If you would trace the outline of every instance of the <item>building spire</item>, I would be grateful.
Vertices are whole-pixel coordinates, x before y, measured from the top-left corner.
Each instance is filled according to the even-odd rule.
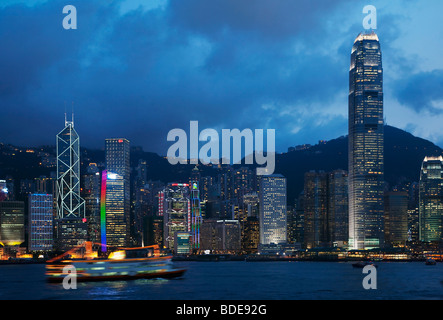
[[[67,118],[66,101],[65,103],[65,127],[69,125],[72,127],[74,127],[74,113],[73,108],[74,102],[72,102],[71,115],[71,119],[69,122]]]
[[[72,127],[74,127],[74,102],[72,102],[72,112],[71,110],[72,114],[72,120],[71,118]]]

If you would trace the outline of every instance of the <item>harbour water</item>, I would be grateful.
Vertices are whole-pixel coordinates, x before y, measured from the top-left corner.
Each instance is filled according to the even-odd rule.
[[[434,266],[428,266],[421,262],[379,262],[377,270],[377,290],[367,290],[363,288],[362,282],[367,275],[362,273],[362,269],[352,268],[352,263],[324,262],[247,262],[241,261],[219,262],[204,262],[182,261],[174,264],[188,269],[183,278],[170,280],[158,279],[86,283],[77,283],[77,289],[65,290],[61,284],[50,284],[45,281],[45,264],[23,265],[0,265],[0,300],[107,300],[111,299],[128,300],[304,300],[443,300],[443,263],[438,263]]]

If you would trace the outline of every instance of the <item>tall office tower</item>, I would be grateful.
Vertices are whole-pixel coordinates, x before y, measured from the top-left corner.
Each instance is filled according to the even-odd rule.
[[[241,230],[239,220],[207,219],[202,223],[202,235],[201,250],[209,250],[216,253],[225,253],[238,254],[241,250]]]
[[[107,247],[124,247],[127,243],[127,221],[125,213],[124,199],[125,195],[124,188],[125,184],[124,179],[121,175],[104,170],[102,173],[101,188],[100,219],[101,231],[101,237],[102,251],[107,251]]]
[[[143,245],[145,246],[154,245],[158,245],[163,248],[163,216],[145,216],[143,220],[144,227],[143,228]]]
[[[405,246],[406,242],[408,239],[408,196],[407,192],[387,192],[384,199],[385,205],[385,244],[389,246]]]
[[[348,199],[348,175],[346,171],[342,170],[336,170],[329,173],[328,180],[328,231],[330,244],[341,246],[347,244],[349,237],[349,215],[348,208],[349,210]]]
[[[327,246],[328,238],[328,227],[327,223],[328,203],[328,174],[323,171],[319,172],[312,171],[305,173],[304,188],[304,220],[305,218],[304,227],[304,244],[306,248],[312,248],[324,246]]]
[[[258,216],[248,216],[245,222],[243,222],[242,229],[242,237],[241,241],[242,251],[247,254],[252,254],[257,253],[260,238],[259,227],[259,221]]]
[[[415,243],[419,242],[419,187],[420,183],[415,182],[410,185],[408,192],[408,199],[409,197],[408,206],[408,241]]]
[[[0,204],[0,243],[6,246],[11,246],[16,247],[25,241],[24,226],[25,220],[25,216],[24,201],[2,201]]]
[[[289,244],[293,244],[297,242],[296,239],[296,212],[295,207],[291,206],[287,206],[287,241]]]
[[[296,222],[295,236],[296,242],[300,243],[304,243],[304,220],[305,222],[304,215],[304,191],[302,191],[297,198],[295,202],[295,206]]]
[[[231,166],[228,166],[221,168],[221,172],[218,177],[219,178],[220,190],[220,194],[221,200],[225,200],[223,201],[229,200],[234,197],[233,196],[234,192],[233,174],[233,170]]]
[[[87,219],[88,229],[88,240],[89,240],[95,243],[100,243],[100,179],[100,172],[98,167],[96,163],[90,163],[86,170],[86,174],[83,177],[83,186],[82,196],[85,201],[85,214]]]
[[[80,195],[80,139],[74,128],[74,121],[67,121],[65,115],[65,127],[56,137],[57,169],[56,196],[56,210],[57,214],[55,223],[56,233],[56,249],[66,251],[78,245],[87,239],[87,227],[85,215],[85,204]]]
[[[124,197],[122,201],[124,202],[124,212],[126,227],[126,245],[129,245],[130,241],[130,220],[131,210],[130,187],[130,142],[126,139],[118,138],[105,140],[105,150],[106,170],[110,173],[117,174],[123,178],[124,188]]]
[[[437,242],[442,240],[442,228],[443,206],[443,156],[438,157],[426,157],[422,163],[419,188],[419,239],[423,242]]]
[[[53,207],[54,203],[52,194],[30,194],[28,200],[29,209],[28,214],[28,251],[51,251],[53,248]]]
[[[164,202],[159,204],[162,208],[164,227],[164,246],[172,250],[176,245],[177,233],[180,233],[181,237],[183,237],[183,233],[191,233],[191,204],[189,190],[189,184],[175,183],[170,183],[160,194],[159,201]]]
[[[262,176],[260,183],[260,189],[259,193],[260,201],[260,215],[259,219],[260,223],[260,245],[282,244],[287,242],[287,203],[286,199],[287,195],[286,178],[279,174],[273,174],[275,175]]]
[[[191,241],[192,239],[192,245],[193,249],[200,249],[200,229],[202,222],[202,218],[200,200],[200,175],[198,171],[197,167],[195,167],[191,176],[190,183],[191,181],[190,188],[190,192],[191,214],[191,229],[190,231],[192,236]]]
[[[384,231],[383,226],[384,205],[383,201],[384,191],[384,129],[383,106],[383,80],[382,57],[378,36],[373,32],[365,34],[360,34],[355,40],[352,50],[350,71],[349,110],[349,149],[348,153],[349,171],[349,249],[369,249],[383,246]]]
[[[150,185],[146,185],[146,187],[138,187],[134,192],[134,215],[132,220],[133,228],[132,234],[134,238],[134,242],[136,246],[140,246],[142,244],[144,235],[143,236],[144,227],[145,223],[144,222],[145,217],[154,215],[154,208],[151,202],[151,194],[152,190],[147,187]]]

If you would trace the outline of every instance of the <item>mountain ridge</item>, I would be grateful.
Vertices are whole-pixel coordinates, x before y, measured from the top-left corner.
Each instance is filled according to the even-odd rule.
[[[329,172],[335,170],[342,169],[347,171],[348,163],[348,136],[344,136],[313,146],[305,150],[299,150],[276,154],[276,167],[275,173],[279,173],[287,178],[287,184],[288,204],[292,203],[303,189],[304,179],[304,174],[312,170]],[[391,126],[385,126],[385,180],[390,187],[403,182],[418,182],[422,160],[427,156],[438,156],[443,155],[443,150],[428,140],[415,136],[408,132]],[[32,148],[35,152],[31,153],[26,152],[27,147],[15,147],[11,145],[0,143],[0,180],[10,175],[15,179],[32,179],[43,175],[50,176],[51,171],[56,171],[55,167],[46,168],[41,165],[42,161],[39,154],[48,154],[53,156],[55,152],[55,146],[44,146]],[[148,167],[148,179],[161,181],[165,183],[170,182],[187,182],[194,165],[171,165],[165,157],[149,151],[144,151],[139,147],[132,147],[131,152],[131,167],[135,167],[140,159],[146,160]],[[91,161],[104,165],[104,150],[81,148],[82,172]],[[219,171],[210,166],[198,165],[202,175],[215,176]],[[233,167],[247,166],[255,169],[255,165],[238,164]]]

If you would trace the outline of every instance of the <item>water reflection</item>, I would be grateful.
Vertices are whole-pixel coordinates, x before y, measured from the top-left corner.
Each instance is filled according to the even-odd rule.
[[[109,281],[89,283],[81,283],[79,289],[83,288],[87,290],[87,295],[94,299],[97,298],[103,298],[101,299],[120,297],[118,296],[126,297],[131,296],[140,289],[140,286],[149,286],[160,287],[166,284],[170,280],[164,279],[142,279],[126,281]]]

